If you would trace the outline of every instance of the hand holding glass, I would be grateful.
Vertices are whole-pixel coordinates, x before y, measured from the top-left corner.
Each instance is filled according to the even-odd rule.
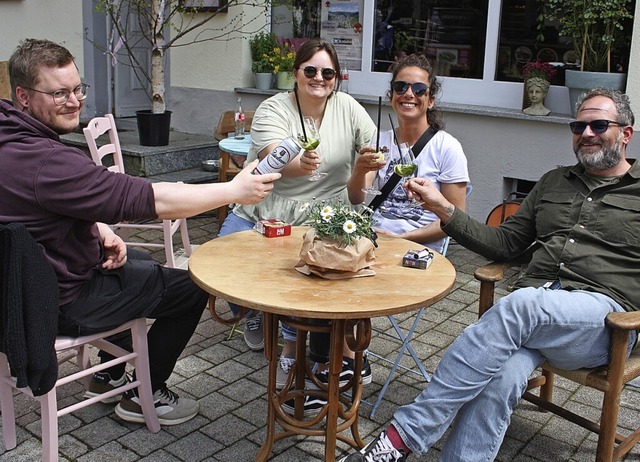
[[[374,132],[371,140],[368,146],[374,148],[372,152],[375,152],[376,149],[378,149],[377,153],[378,155],[377,164],[383,164],[386,162],[384,150],[376,148],[377,140],[377,134],[378,133]],[[373,186],[377,181],[378,177],[376,173],[376,176],[372,185],[368,187],[362,189],[362,191],[368,194],[374,195],[378,195],[382,194],[380,190]]]
[[[320,135],[313,118],[307,116],[303,118],[304,128],[304,134],[306,134],[306,140],[302,133],[299,137],[300,144],[305,151],[314,151],[320,143]],[[320,172],[316,169],[313,174],[309,177],[309,181],[316,181],[327,176],[327,172]]]
[[[394,166],[394,172],[405,179],[404,183],[406,184],[407,180],[416,176],[418,168],[415,158],[411,149],[407,143],[399,143],[401,160],[400,163]],[[410,203],[402,207],[400,212],[407,213],[414,209],[419,207],[424,203],[413,199],[412,199]]]

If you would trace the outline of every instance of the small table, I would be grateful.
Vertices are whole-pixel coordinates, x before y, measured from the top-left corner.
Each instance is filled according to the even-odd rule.
[[[218,182],[227,182],[240,171],[242,165],[246,159],[251,145],[251,139],[250,134],[246,133],[242,138],[228,137],[219,141],[218,145],[220,149],[220,163],[218,177]],[[218,208],[218,218],[221,226],[225,219],[229,208],[225,205]]]
[[[224,151],[232,155],[237,155],[246,157],[248,153],[249,149],[251,145],[251,139],[250,134],[247,133],[240,138],[231,137],[225,138],[219,141],[219,147]]]
[[[445,297],[455,283],[455,269],[445,257],[437,254],[431,266],[426,270],[403,267],[400,262],[407,250],[416,248],[417,244],[407,240],[381,235],[376,250],[375,276],[338,280],[329,280],[301,274],[293,268],[299,260],[299,253],[306,227],[293,227],[291,236],[267,238],[252,230],[230,234],[210,241],[199,247],[190,257],[189,273],[196,284],[209,293],[240,305],[264,312],[265,356],[269,364],[267,399],[268,407],[266,439],[256,458],[258,462],[267,461],[274,442],[291,435],[321,435],[325,437],[325,461],[334,461],[337,438],[355,448],[364,447],[358,428],[358,410],[362,393],[361,380],[355,380],[343,389],[339,389],[339,377],[342,367],[342,353],[345,340],[356,353],[354,377],[360,378],[363,351],[368,345],[371,335],[370,318],[406,312],[428,306]],[[305,378],[309,373],[306,361],[306,339],[308,331],[330,332],[330,348],[329,381],[325,390],[305,390]],[[276,374],[278,359],[278,322],[281,318],[297,328],[296,364],[284,389],[276,391]],[[319,415],[309,419],[303,419],[303,405],[306,394],[324,397],[329,402]],[[282,411],[282,403],[295,398],[295,415],[291,416]],[[329,321],[326,327],[305,323],[305,319],[321,319]],[[352,439],[339,433],[350,428]],[[351,387],[351,398],[341,393]],[[276,435],[276,422],[284,430]]]

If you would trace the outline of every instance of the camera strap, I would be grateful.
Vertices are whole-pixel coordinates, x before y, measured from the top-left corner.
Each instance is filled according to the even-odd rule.
[[[381,194],[374,197],[368,206],[370,208],[375,211],[389,195],[391,191],[395,188],[402,177],[394,172],[381,189]],[[413,146],[412,151],[416,159],[426,145],[438,131],[431,126],[421,135],[421,136]]]

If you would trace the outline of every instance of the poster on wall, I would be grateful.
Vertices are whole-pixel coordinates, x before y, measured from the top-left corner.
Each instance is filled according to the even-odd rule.
[[[340,61],[345,64],[349,70],[361,70],[362,46],[362,14],[363,0],[327,0],[322,3],[321,24],[321,37],[334,45],[338,54]]]

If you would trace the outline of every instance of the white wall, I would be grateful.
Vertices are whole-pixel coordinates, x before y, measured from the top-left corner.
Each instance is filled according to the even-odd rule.
[[[61,44],[68,48],[75,57],[81,74],[83,69],[83,42],[82,4],[81,0],[5,0],[0,3],[0,60],[8,60],[20,41],[27,38],[48,39]]]

